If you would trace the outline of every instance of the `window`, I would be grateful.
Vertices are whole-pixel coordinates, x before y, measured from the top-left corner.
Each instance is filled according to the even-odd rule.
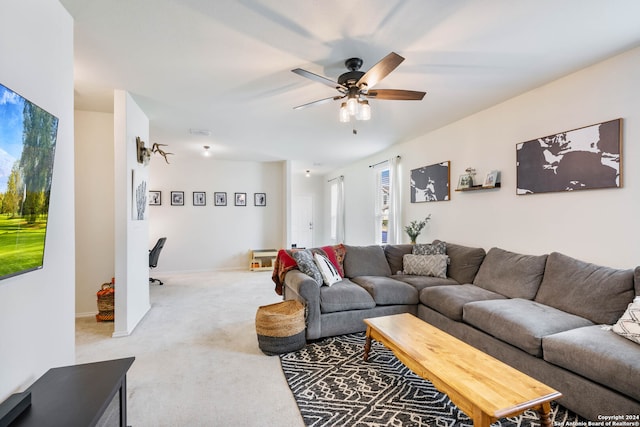
[[[377,244],[386,244],[388,240],[389,208],[390,184],[390,171],[387,163],[376,170],[376,190],[375,213],[375,240]]]

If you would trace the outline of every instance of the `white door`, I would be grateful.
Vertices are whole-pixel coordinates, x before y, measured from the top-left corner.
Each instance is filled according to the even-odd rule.
[[[313,247],[313,203],[312,196],[303,195],[293,197],[292,212],[292,246],[294,245],[299,248],[309,248]]]

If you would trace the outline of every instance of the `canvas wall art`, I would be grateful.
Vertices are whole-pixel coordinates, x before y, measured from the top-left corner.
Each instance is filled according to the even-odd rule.
[[[522,195],[538,193],[621,187],[622,183],[621,156],[621,118],[606,122],[556,134],[517,144],[517,194]]]
[[[412,170],[410,175],[411,183],[411,203],[421,202],[444,201],[450,200],[450,161],[443,162],[427,166]]]

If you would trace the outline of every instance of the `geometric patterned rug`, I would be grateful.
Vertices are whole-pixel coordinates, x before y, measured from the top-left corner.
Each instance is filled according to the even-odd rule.
[[[304,420],[306,426],[324,427],[347,426],[360,426],[473,427],[472,421],[452,403],[446,395],[436,390],[430,382],[419,377],[407,368],[383,345],[373,340],[368,362],[363,361],[365,333],[358,333],[324,339],[307,345],[299,351],[280,355],[282,368]],[[491,425],[498,427],[540,427],[538,414],[532,409],[517,417],[502,419]],[[551,418],[553,426],[578,425],[586,421],[553,401]]]

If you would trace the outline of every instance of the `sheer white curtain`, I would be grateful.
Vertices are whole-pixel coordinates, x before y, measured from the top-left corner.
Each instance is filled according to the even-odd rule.
[[[402,240],[402,228],[401,223],[402,219],[401,210],[401,182],[400,157],[396,156],[388,160],[389,170],[389,193],[388,228],[388,235],[387,240],[389,244],[399,244]]]
[[[336,224],[336,243],[344,243],[345,237],[345,207],[344,184],[344,176],[340,176],[337,180],[337,201]]]

